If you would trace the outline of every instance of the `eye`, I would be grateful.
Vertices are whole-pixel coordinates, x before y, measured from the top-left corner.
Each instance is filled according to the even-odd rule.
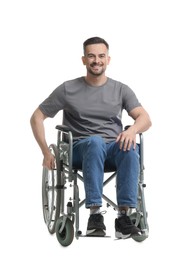
[[[105,58],[105,54],[101,54],[100,53],[99,58],[103,59],[101,58]]]
[[[87,57],[90,58],[94,58],[94,55],[92,54],[88,54]]]

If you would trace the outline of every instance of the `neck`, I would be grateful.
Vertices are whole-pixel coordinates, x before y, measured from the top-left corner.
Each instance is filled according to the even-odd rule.
[[[107,81],[107,77],[104,75],[97,76],[91,75],[87,75],[85,78],[86,82],[92,86],[99,87],[97,86],[102,86]]]

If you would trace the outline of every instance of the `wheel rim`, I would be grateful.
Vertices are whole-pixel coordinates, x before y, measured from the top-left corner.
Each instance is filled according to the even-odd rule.
[[[55,184],[54,177],[54,172],[52,171],[44,170],[44,176],[43,199],[43,206],[44,220],[47,226],[51,227],[51,222],[54,218],[54,211],[56,203],[56,199],[57,195],[54,189]]]
[[[54,233],[55,231],[55,227],[56,221],[60,214],[60,199],[61,194],[60,193],[60,189],[55,188],[58,184],[59,186],[61,182],[60,169],[60,164],[58,151],[55,145],[51,145],[50,148],[52,154],[54,155],[55,159],[55,169],[51,170],[45,169],[47,168],[43,168],[42,191],[42,195],[43,211],[44,220],[47,226],[50,233]]]

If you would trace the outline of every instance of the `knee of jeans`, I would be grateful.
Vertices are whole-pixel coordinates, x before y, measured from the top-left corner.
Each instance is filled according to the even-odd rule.
[[[129,159],[133,158],[132,159],[136,158],[138,161],[139,157],[139,148],[137,145],[135,149],[134,150],[133,146],[130,148],[131,149],[125,152],[126,151],[122,151],[122,156],[123,154],[124,159],[128,159],[131,158]]]
[[[130,158],[134,158],[132,159],[136,158],[138,161],[139,159],[139,154],[138,147],[136,147],[136,149],[131,148],[128,152],[127,150],[127,156]]]
[[[106,145],[102,137],[98,136],[93,136],[89,137],[88,141],[88,145],[93,147],[93,148],[95,147],[101,149],[101,148],[105,148],[106,146]]]

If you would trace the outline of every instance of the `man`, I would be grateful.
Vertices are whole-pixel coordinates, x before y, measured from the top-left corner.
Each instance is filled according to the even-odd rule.
[[[117,172],[117,182],[116,189],[118,209],[118,215],[115,221],[115,236],[118,238],[126,238],[141,234],[140,231],[132,222],[127,214],[128,208],[135,208],[137,205],[137,191],[139,168],[139,149],[136,143],[136,134],[146,131],[152,125],[148,114],[139,102],[134,92],[126,85],[110,78],[106,76],[105,71],[110,62],[109,49],[108,43],[103,39],[99,37],[93,37],[85,41],[83,45],[84,49],[84,55],[81,59],[87,70],[86,76],[67,81],[62,84],[53,91],[48,98],[45,99],[34,112],[31,118],[31,126],[35,137],[40,147],[44,157],[42,166],[52,169],[54,165],[54,157],[50,152],[45,137],[45,131],[43,121],[48,117],[54,117],[60,109],[64,111],[64,124],[68,126],[72,131],[74,140],[73,149],[73,165],[77,167],[82,167],[86,199],[86,208],[90,208],[90,215],[87,227],[87,235],[94,236],[104,236],[106,228],[104,224],[104,218],[101,213],[100,208],[102,205],[102,195],[104,171],[104,166],[116,168]],[[134,122],[127,130],[123,131],[121,117],[123,108],[127,111],[129,116],[133,118]]]

